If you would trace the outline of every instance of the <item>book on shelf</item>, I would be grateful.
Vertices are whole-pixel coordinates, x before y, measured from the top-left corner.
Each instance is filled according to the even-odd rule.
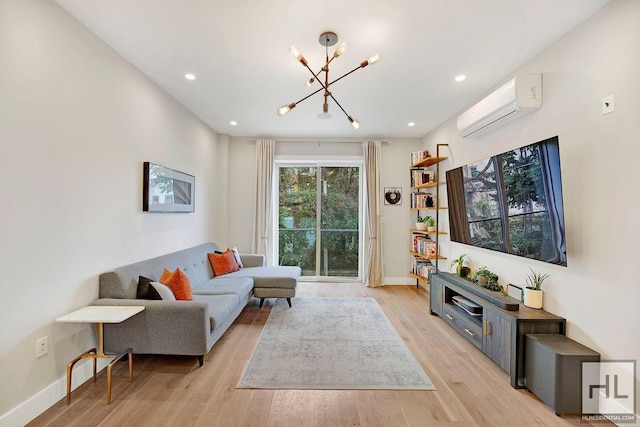
[[[411,208],[419,209],[432,208],[436,208],[436,200],[432,193],[422,192],[412,192],[410,196],[410,204]]]
[[[419,169],[411,169],[411,186],[413,187],[431,182],[435,182],[436,178],[435,171],[431,170]]]
[[[412,262],[411,272],[419,276],[428,277],[429,271],[435,270],[435,266],[430,262],[426,260],[421,260],[414,258]]]
[[[415,252],[425,256],[435,256],[437,249],[437,244],[429,238],[425,236],[421,235],[413,235],[413,245],[412,249],[414,253]]]
[[[425,159],[426,158],[431,157],[429,152],[428,150],[425,150],[421,151],[411,152],[411,164],[415,164]]]

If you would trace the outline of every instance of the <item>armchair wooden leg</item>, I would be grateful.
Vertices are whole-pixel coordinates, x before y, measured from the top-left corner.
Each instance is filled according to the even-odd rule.
[[[199,367],[202,367],[204,362],[204,355],[199,355],[201,356],[198,356]]]
[[[259,308],[262,308],[265,298],[260,298],[260,303]]]
[[[292,307],[291,298],[286,298],[288,304],[290,308]]]

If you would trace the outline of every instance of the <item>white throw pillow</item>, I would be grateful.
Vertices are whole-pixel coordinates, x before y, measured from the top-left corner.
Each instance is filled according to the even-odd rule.
[[[151,282],[151,284],[156,290],[162,299],[163,300],[176,300],[176,299],[171,289],[167,286],[159,282]]]
[[[238,251],[237,247],[235,247],[231,248],[237,263],[240,268],[243,268],[242,261],[241,263],[241,258]]]

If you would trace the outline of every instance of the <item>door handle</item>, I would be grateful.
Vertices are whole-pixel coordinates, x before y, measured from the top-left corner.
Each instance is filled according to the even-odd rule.
[[[485,320],[483,326],[483,334],[484,336],[488,336],[489,334],[489,323],[491,323],[487,320]]]

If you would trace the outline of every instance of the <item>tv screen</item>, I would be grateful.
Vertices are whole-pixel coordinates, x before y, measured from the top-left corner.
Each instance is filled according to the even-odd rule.
[[[447,171],[446,175],[451,241],[503,252],[563,266],[567,265],[564,219],[558,136],[551,138]]]

